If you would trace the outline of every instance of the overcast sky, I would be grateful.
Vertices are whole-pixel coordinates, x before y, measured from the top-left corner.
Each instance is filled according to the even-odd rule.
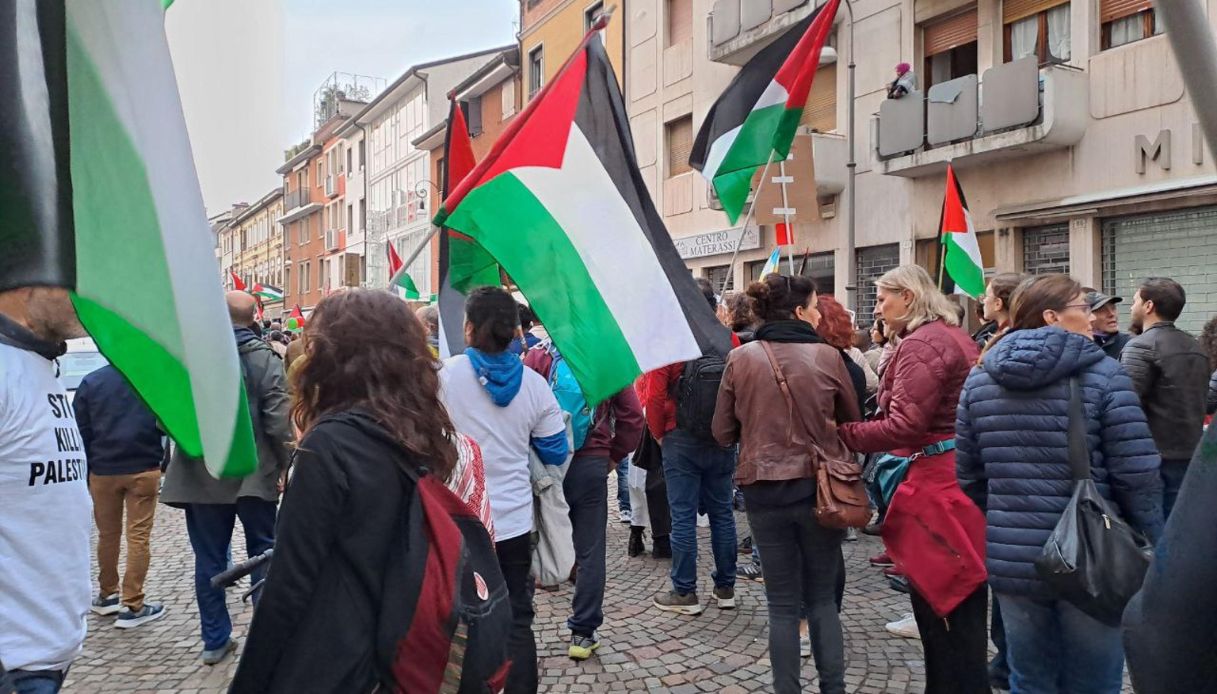
[[[238,201],[253,202],[282,182],[274,170],[283,163],[282,151],[311,132],[313,94],[334,71],[379,77],[389,83],[414,64],[513,42],[517,27],[519,0],[196,0],[177,0],[167,13],[167,32],[208,215],[216,214]]]

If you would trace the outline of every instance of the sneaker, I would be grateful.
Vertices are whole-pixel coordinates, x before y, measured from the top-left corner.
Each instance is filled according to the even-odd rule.
[[[896,576],[887,576],[887,580],[890,588],[900,593],[909,594],[910,590],[907,577],[902,575],[898,575]]]
[[[133,611],[125,607],[118,615],[115,622],[115,627],[123,629],[135,628],[147,623],[161,619],[167,614],[163,605],[154,603],[145,603],[139,611]]]
[[[870,536],[881,536],[881,526],[878,522],[869,524],[862,530],[863,534]]]
[[[846,529],[846,534],[843,541],[850,542],[857,542],[859,539],[859,534],[857,528],[851,528]]]
[[[889,566],[884,568],[882,572],[885,576],[894,577],[902,577],[906,575],[895,566]]]
[[[753,551],[753,540],[751,536],[747,536],[737,545],[737,553],[741,555],[750,555]]]
[[[894,566],[894,562],[887,552],[884,552],[872,557],[868,561],[873,566],[884,566],[882,567]]]
[[[238,642],[236,638],[230,637],[227,643],[218,648],[210,650],[204,650],[201,655],[202,662],[206,665],[216,665],[225,659],[229,653],[234,652],[238,646]]]
[[[903,638],[912,639],[920,639],[919,631],[914,617],[911,613],[907,613],[899,620],[885,624],[885,628],[889,633]]]
[[[695,592],[681,593],[674,590],[664,593],[659,593],[653,599],[653,604],[661,610],[687,615],[698,615],[703,611],[703,607],[700,603]]]
[[[742,564],[737,567],[737,577],[755,581],[760,583],[764,583],[762,568],[761,564],[754,563]]]
[[[736,607],[735,600],[735,593],[733,587],[714,587],[713,594],[717,603],[717,607],[721,609],[733,609]]]
[[[98,595],[92,602],[90,609],[96,614],[104,616],[116,614],[122,609],[120,602],[120,598],[118,594],[113,594],[109,596]]]
[[[710,523],[708,515],[702,514],[698,514],[696,524],[698,528],[710,528]]]
[[[812,653],[811,641],[809,636],[800,636],[800,656],[804,658],[810,657]]]
[[[628,524],[632,523],[632,515],[631,511],[627,510],[619,510],[618,517],[618,522],[629,525]]]
[[[653,541],[652,556],[656,559],[672,559],[672,553],[669,536],[666,535],[662,536],[654,536]]]
[[[644,528],[639,526],[631,526],[631,532],[627,547],[627,555],[632,558],[642,555],[646,550],[644,540]]]
[[[590,636],[585,636],[576,634],[572,634],[570,646],[568,652],[569,657],[574,660],[579,661],[587,660],[599,648],[600,644],[594,635]]]

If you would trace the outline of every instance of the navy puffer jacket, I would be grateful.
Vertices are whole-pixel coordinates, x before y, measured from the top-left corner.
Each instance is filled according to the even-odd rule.
[[[1101,494],[1114,502],[1125,520],[1156,541],[1163,526],[1162,487],[1159,475],[1160,459],[1137,395],[1125,370],[1087,337],[1050,327],[1012,332],[995,345],[967,378],[960,398],[957,421],[957,472],[962,489],[987,513],[987,564],[992,588],[999,593],[1046,598],[1054,597],[1038,577],[1033,565],[1069,501],[1073,488],[1068,460],[1068,408],[1071,376],[1081,377],[1091,472]]]

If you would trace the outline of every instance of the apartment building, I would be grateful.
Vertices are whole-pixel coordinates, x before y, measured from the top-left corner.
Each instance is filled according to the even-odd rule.
[[[284,242],[283,227],[277,220],[283,216],[283,190],[277,186],[252,205],[243,205],[227,225],[233,247],[231,270],[251,287],[255,282],[283,288],[284,256]],[[270,302],[263,301],[263,305],[266,317],[278,317],[283,313],[284,301]]]
[[[900,262],[918,262],[934,271],[938,262],[937,235],[946,164],[952,162],[966,193],[988,271],[1069,272],[1083,282],[1123,296],[1126,315],[1136,279],[1150,274],[1176,276],[1189,291],[1189,305],[1179,324],[1194,332],[1217,306],[1217,196],[1217,172],[1201,136],[1180,73],[1150,0],[855,0],[852,21],[844,3],[815,87],[834,86],[815,97],[787,171],[816,183],[799,191],[813,206],[800,205],[795,218],[796,255],[810,248],[809,268],[822,286],[856,301],[863,321],[873,308],[873,278]],[[736,67],[823,0],[632,0],[626,26],[629,74],[627,97],[639,157],[657,203],[688,263],[697,273],[724,280],[737,229],[730,228],[701,179],[684,170],[686,133],[694,132]],[[755,235],[750,229],[729,282],[740,287],[774,246],[774,224],[763,224]],[[848,136],[852,126],[856,150],[856,254],[848,254]],[[902,99],[886,99],[886,86],[900,61],[914,65],[920,88]],[[854,123],[848,121],[850,35],[856,64]],[[691,68],[684,69],[681,42],[691,37]],[[692,22],[687,35],[682,17],[691,4]]]
[[[523,102],[527,102],[556,75],[590,28],[602,13],[615,7],[614,14],[602,36],[610,62],[614,67],[619,83],[625,82],[625,36],[626,14],[633,11],[634,0],[520,0],[520,52],[522,67]]]

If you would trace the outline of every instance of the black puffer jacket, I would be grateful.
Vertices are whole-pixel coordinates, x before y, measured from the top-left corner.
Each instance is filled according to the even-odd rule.
[[[1128,373],[1141,400],[1155,441],[1164,460],[1190,460],[1202,435],[1210,370],[1208,358],[1195,338],[1178,328],[1171,322],[1159,322],[1131,340],[1122,353],[1121,362]]]

